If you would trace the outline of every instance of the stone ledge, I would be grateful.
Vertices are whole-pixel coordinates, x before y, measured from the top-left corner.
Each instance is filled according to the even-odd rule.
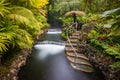
[[[20,69],[20,67],[26,64],[26,60],[29,54],[30,56],[31,53],[31,49],[24,49],[19,52],[22,53],[22,54],[15,59],[12,63],[10,67],[10,69],[8,73],[0,79],[1,80],[18,80],[17,74]]]

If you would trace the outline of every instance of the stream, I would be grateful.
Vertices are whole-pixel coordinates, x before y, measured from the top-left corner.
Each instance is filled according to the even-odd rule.
[[[65,48],[64,41],[62,40],[61,33],[61,29],[49,29],[47,33],[45,35],[42,41],[41,40],[33,46],[32,53],[29,58],[28,58],[25,66],[21,67],[21,69],[18,74],[18,80],[104,80],[104,78],[100,72],[96,70],[95,72],[91,73],[87,73],[75,70],[72,68],[68,60],[67,60],[64,48]],[[57,44],[60,43],[62,44]],[[51,42],[52,40],[52,44]]]

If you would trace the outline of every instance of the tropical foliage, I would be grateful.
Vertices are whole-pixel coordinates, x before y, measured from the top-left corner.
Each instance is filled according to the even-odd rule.
[[[107,0],[73,0],[66,0],[62,1],[58,0],[55,0],[54,7],[57,7],[53,9],[55,10],[53,11],[57,11],[60,13],[56,13],[60,15],[58,18],[59,19],[61,19],[63,23],[63,26],[64,30],[62,36],[65,37],[66,28],[70,27],[68,26],[70,25],[68,24],[73,22],[73,18],[72,17],[68,17],[62,16],[67,12],[77,10],[83,11],[87,14],[86,15],[81,17],[82,16],[77,16],[77,19],[78,23],[82,24],[91,23],[95,26],[95,29],[91,31],[88,35],[88,36],[90,40],[90,44],[103,53],[107,55],[112,56],[115,61],[115,63],[110,67],[117,69],[115,70],[120,70],[120,49],[120,15],[120,0],[113,0],[115,1]]]
[[[48,0],[16,0],[0,0],[0,56],[1,56],[8,52],[10,48],[17,48],[14,46],[18,46],[16,47],[21,49],[26,48],[31,48],[35,35],[37,35],[40,30],[44,28],[48,27],[46,16],[46,12],[45,8],[48,3]]]
[[[119,20],[120,13],[119,15],[120,11],[120,8],[117,8],[112,10],[106,11],[105,10],[104,15],[106,12],[106,16],[105,14],[102,18],[103,23],[101,24],[97,24],[95,30],[92,30],[91,33],[88,34],[89,37],[91,41],[91,45],[93,46],[104,53],[113,57],[116,62],[112,65],[110,66],[112,67],[116,69],[116,70],[120,70],[120,65],[119,67],[120,61],[120,35],[119,31],[120,33],[120,27],[119,29],[120,25],[120,18]]]
[[[71,24],[73,24],[73,17],[69,17],[69,18],[64,16],[65,13],[74,10],[84,11],[87,14],[84,16],[77,16],[77,20],[80,25],[78,26],[82,26],[82,24],[90,23],[94,23],[95,29],[91,31],[88,35],[90,42],[90,44],[103,53],[107,55],[112,57],[115,61],[111,67],[116,69],[117,71],[120,70],[120,0],[48,0],[0,0],[0,58],[12,48],[16,48],[16,46],[21,49],[26,48],[30,48],[33,43],[33,38],[34,40],[35,35],[37,35],[40,30],[45,28],[48,27],[46,16],[47,10],[48,12],[48,22],[54,24],[59,24],[57,23],[63,24],[64,29],[63,30],[62,36],[66,39],[66,34],[69,33],[69,36],[74,31],[72,26],[71,28]],[[70,27],[69,29],[66,28]]]

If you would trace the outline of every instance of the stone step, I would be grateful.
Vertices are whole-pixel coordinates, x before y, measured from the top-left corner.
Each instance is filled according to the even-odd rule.
[[[73,34],[72,35],[72,36],[76,36],[79,37],[79,34],[75,33]]]
[[[90,61],[83,59],[85,58],[79,58],[81,57],[77,58],[79,57],[73,57],[67,56],[67,58],[70,62],[78,64],[83,64],[84,65],[94,67],[88,62]]]
[[[74,69],[79,70],[85,72],[93,72],[94,71],[93,67],[88,66],[83,64],[80,64],[70,63],[71,65]]]
[[[70,39],[78,39],[80,37],[76,36],[69,36]]]
[[[73,47],[77,47],[79,45],[76,43],[71,43]],[[67,41],[65,46],[67,47],[71,47],[71,46]]]
[[[73,43],[78,43],[78,39],[70,39],[70,42]],[[68,40],[67,42],[69,42]]]
[[[77,57],[80,58],[87,60],[89,60],[84,54],[78,53],[77,52]],[[73,52],[66,52],[66,54],[67,56],[76,57],[76,54]]]
[[[73,36],[79,36],[79,32],[76,32],[71,35]]]
[[[73,48],[69,47],[65,47],[65,51],[68,52],[74,52]],[[78,52],[78,49],[74,48],[76,52],[77,50]]]

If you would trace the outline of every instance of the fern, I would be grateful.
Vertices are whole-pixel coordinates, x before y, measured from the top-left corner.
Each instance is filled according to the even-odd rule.
[[[43,24],[37,20],[32,11],[26,8],[17,6],[16,7],[12,7],[11,14],[10,13],[7,17],[11,22],[11,19],[13,23],[17,25],[20,25],[18,26],[22,28],[20,29],[23,29],[30,33],[32,36],[36,35],[39,30],[43,27]]]
[[[29,19],[19,14],[10,14],[6,17],[8,17],[8,19],[13,21],[17,24],[21,23],[26,25],[29,26],[30,26],[30,22]]]
[[[16,34],[16,42],[19,46],[21,48],[30,48],[31,47],[33,42],[32,37],[29,33],[22,29],[18,29],[16,30],[20,32],[16,32],[17,36]]]
[[[9,41],[5,39],[8,39],[5,37],[0,36],[0,55],[2,52],[6,52],[8,50],[7,45],[9,45]]]
[[[10,8],[5,6],[9,5],[9,3],[5,3],[5,0],[0,0],[0,16],[5,17],[5,15],[8,15],[6,14],[11,12],[9,10]]]

